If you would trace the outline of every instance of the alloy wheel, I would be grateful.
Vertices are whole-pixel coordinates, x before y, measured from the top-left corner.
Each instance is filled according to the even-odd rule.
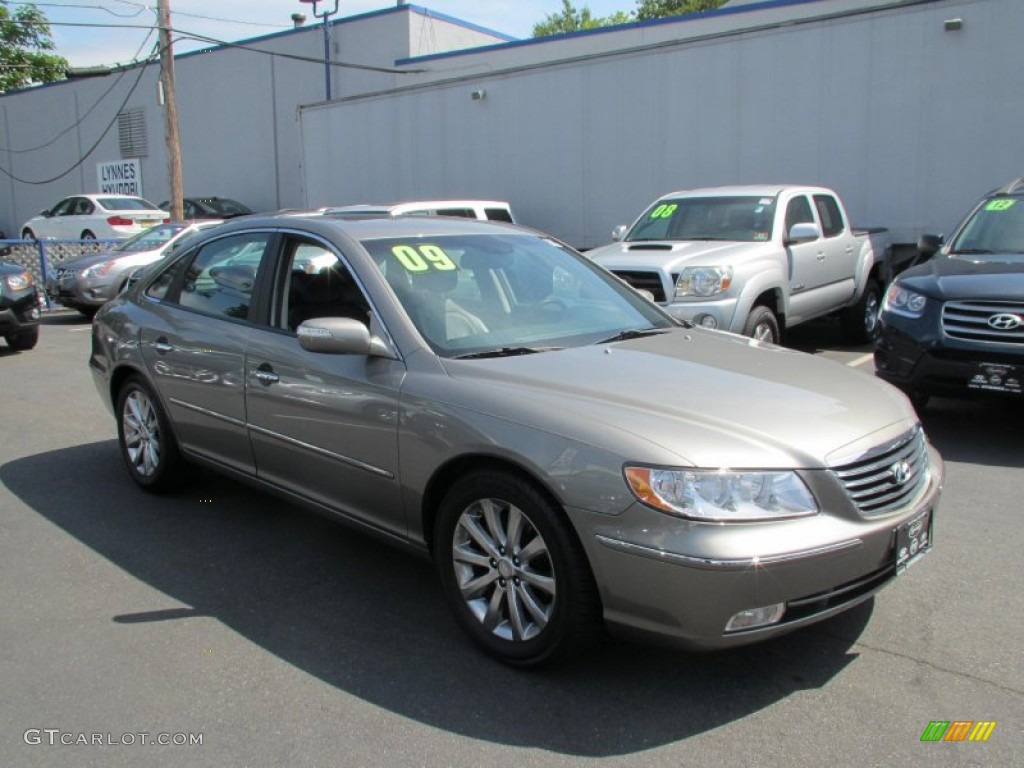
[[[539,635],[550,622],[555,606],[557,590],[552,558],[547,544],[534,524],[518,507],[499,499],[485,498],[472,502],[459,516],[453,535],[452,558],[457,584],[466,605],[485,630],[499,638],[515,642],[527,641]]]
[[[138,474],[144,477],[152,477],[159,467],[161,455],[160,430],[157,413],[147,394],[136,388],[128,394],[123,405],[122,418],[125,450],[131,467]]]

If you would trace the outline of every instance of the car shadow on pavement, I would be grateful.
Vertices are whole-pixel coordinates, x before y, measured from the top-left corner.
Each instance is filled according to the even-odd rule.
[[[824,687],[856,659],[856,644],[872,613],[872,600],[828,622],[756,646],[711,654],[687,653],[610,640],[587,656],[555,670],[515,671],[485,657],[465,639],[448,613],[430,563],[243,485],[198,470],[190,486],[170,496],[150,496],[137,489],[122,470],[117,444],[110,440],[20,458],[0,467],[0,481],[28,506],[105,559],[186,606],[153,611],[109,597],[113,626],[212,617],[274,656],[339,689],[406,718],[471,738],[577,756],[605,757],[632,754],[721,727],[804,690]]]
[[[1020,450],[1020,436],[1024,430],[1024,407],[1019,399],[962,399],[933,397],[919,414],[927,435],[945,460],[990,466],[1024,467],[1024,454]]]

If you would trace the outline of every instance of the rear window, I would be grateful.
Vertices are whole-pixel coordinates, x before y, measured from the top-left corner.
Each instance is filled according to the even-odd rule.
[[[154,210],[158,207],[145,199],[134,197],[100,197],[97,202],[103,207],[108,210]]]
[[[486,218],[489,220],[502,221],[511,223],[513,222],[513,218],[509,210],[502,208],[486,208],[485,211]]]

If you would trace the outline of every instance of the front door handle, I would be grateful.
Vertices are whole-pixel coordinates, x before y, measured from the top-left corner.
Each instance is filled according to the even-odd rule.
[[[167,353],[173,351],[173,346],[168,341],[166,337],[159,337],[154,344],[154,348],[158,353],[162,355]]]
[[[255,378],[263,385],[268,386],[279,381],[279,376],[273,371],[272,366],[268,363],[262,363],[254,372]]]

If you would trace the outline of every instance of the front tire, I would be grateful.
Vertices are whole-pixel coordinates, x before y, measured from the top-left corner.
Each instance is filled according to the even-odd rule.
[[[133,376],[125,381],[119,393],[117,404],[119,444],[123,460],[133,480],[143,489],[153,492],[166,491],[180,484],[183,472],[183,462],[167,418],[157,398],[141,377]]]
[[[24,351],[31,350],[37,345],[39,337],[39,328],[35,327],[30,330],[16,334],[12,334],[5,337],[8,344],[13,350]]]
[[[874,279],[869,279],[858,302],[844,311],[842,317],[843,332],[851,344],[868,344],[877,340],[881,332],[881,323],[879,317],[882,294],[881,285]]]
[[[563,513],[531,482],[506,472],[488,471],[470,474],[453,485],[442,502],[435,531],[434,552],[443,591],[460,627],[489,655],[511,666],[525,667],[541,665],[576,654],[590,644],[602,633],[600,601],[584,552]]]
[[[22,240],[35,240],[36,238],[33,230],[27,228],[22,231]]]
[[[777,345],[781,343],[781,335],[778,320],[770,308],[762,305],[753,307],[744,325],[743,335],[765,342]]]

